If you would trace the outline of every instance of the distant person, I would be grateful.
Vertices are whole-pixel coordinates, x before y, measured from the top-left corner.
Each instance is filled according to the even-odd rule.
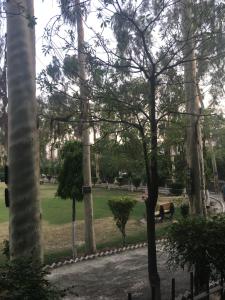
[[[221,191],[222,193],[223,199],[225,202],[225,183],[222,187]]]

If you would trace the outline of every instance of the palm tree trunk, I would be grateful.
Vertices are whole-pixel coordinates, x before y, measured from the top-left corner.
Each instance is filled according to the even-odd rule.
[[[30,25],[27,16],[33,17],[34,13],[32,0],[20,0],[20,6],[16,0],[9,0],[7,3],[7,57],[8,67],[7,71],[9,104],[8,115],[8,151],[9,173],[10,213],[10,255],[12,259],[24,257],[26,258],[31,257],[36,260],[41,261],[42,257],[41,220],[39,194],[37,137],[38,139],[37,126],[36,92],[35,75],[35,37],[34,26]]]
[[[86,60],[85,50],[84,43],[84,33],[82,16],[80,4],[80,0],[75,0],[76,9],[77,13],[77,23],[78,45],[78,50],[79,72],[80,87],[81,109],[82,138],[83,152],[83,169],[84,195],[85,221],[85,237],[86,253],[92,253],[96,251],[95,236],[94,232],[93,207],[92,189],[91,170],[90,147],[90,138],[89,109],[88,90],[87,83]]]

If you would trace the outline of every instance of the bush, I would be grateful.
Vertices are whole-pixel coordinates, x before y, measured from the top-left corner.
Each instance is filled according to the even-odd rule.
[[[182,204],[181,204],[180,208],[181,216],[184,218],[188,217],[189,213],[189,204],[188,203],[184,203]]]
[[[60,299],[62,295],[51,286],[47,279],[44,279],[48,273],[42,269],[42,267],[31,260],[27,259],[19,259],[11,262],[7,262],[1,269],[0,274],[1,278],[0,283],[0,299],[5,300],[25,300],[23,299],[32,300],[55,300]]]
[[[175,199],[174,197],[172,201],[176,207],[179,207],[184,203],[185,199],[184,197],[176,197]]]
[[[126,224],[129,218],[130,214],[134,207],[136,203],[136,200],[131,199],[127,197],[124,197],[119,200],[109,200],[108,203],[109,206],[111,211],[112,211],[116,224],[120,231],[122,235],[123,245],[125,245],[126,234],[125,230]]]
[[[175,182],[177,183],[171,183],[170,186],[170,193],[174,195],[178,195],[176,196],[182,195],[184,187],[185,186],[181,183]]]
[[[133,177],[132,179],[132,183],[135,187],[136,189],[140,186],[141,182],[141,178],[139,177]]]
[[[214,276],[222,273],[225,274],[225,216],[220,216],[208,219],[199,217],[193,218],[186,218],[182,219],[177,223],[172,224],[168,230],[166,248],[169,254],[169,258],[168,263],[176,267],[181,266],[183,269],[186,265],[190,269],[193,265],[195,268],[195,289],[197,293],[203,290],[207,287],[210,277],[213,278]]]

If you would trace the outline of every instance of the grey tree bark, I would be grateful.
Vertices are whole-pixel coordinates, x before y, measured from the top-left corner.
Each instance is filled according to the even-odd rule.
[[[183,39],[185,44],[183,52],[186,63],[184,65],[184,82],[186,102],[186,110],[189,114],[187,117],[187,139],[186,143],[187,163],[187,168],[189,169],[190,179],[190,188],[188,194],[192,213],[196,215],[205,215],[206,213],[205,197],[204,174],[204,167],[203,160],[201,128],[200,122],[201,106],[200,99],[198,93],[196,73],[196,67],[195,47],[193,37],[192,10],[192,0],[186,0],[181,2],[183,32]]]
[[[34,16],[33,0],[20,0],[19,5],[17,0],[9,0],[7,4],[7,60],[8,64],[7,68],[8,90],[9,105],[8,112],[8,152],[9,174],[10,212],[10,255],[12,259],[24,257],[31,257],[36,260],[42,261],[42,254],[41,220],[39,194],[38,144],[36,96],[35,71],[35,33],[34,26],[29,25],[29,19]]]
[[[99,162],[100,156],[98,152],[96,152],[95,155],[95,175],[97,179],[97,182],[101,181],[100,180],[100,171]],[[94,144],[96,143],[97,139],[97,129],[95,125],[93,125],[93,130],[94,140]]]
[[[212,136],[210,136],[209,141],[209,145],[211,157],[212,167],[213,171],[214,187],[215,193],[219,194],[220,191],[219,186],[219,180],[217,166],[215,154],[213,143]]]
[[[87,253],[92,253],[96,251],[96,247],[94,230],[93,207],[92,186],[91,169],[90,146],[90,134],[89,111],[89,106],[88,91],[87,80],[86,61],[83,23],[81,9],[80,4],[80,0],[75,0],[76,9],[77,15],[77,24],[78,46],[79,75],[80,87],[81,111],[82,140],[83,150],[83,172],[84,190],[84,194],[83,201],[84,199],[85,219],[85,244]]]

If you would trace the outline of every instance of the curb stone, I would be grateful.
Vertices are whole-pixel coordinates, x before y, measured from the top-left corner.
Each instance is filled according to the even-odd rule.
[[[98,257],[102,257],[114,255],[121,252],[133,250],[141,248],[147,247],[147,242],[142,242],[144,243],[141,243],[129,245],[127,247],[119,248],[108,250],[102,252],[98,252],[94,254],[83,256],[74,259],[66,260],[62,262],[55,262],[50,265],[46,265],[42,268],[45,270],[52,270],[66,265],[73,264],[84,261],[92,260],[98,258]],[[158,250],[163,250],[163,243],[167,240],[165,239],[160,239],[156,241],[157,252]]]

